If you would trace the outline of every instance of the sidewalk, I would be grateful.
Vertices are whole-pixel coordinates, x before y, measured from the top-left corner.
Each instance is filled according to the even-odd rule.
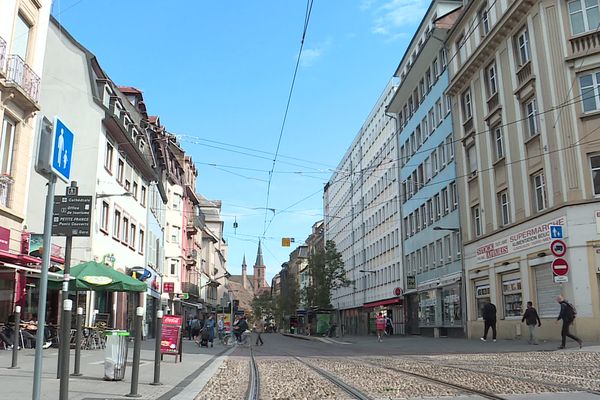
[[[184,339],[183,346],[184,351],[182,362],[175,363],[175,357],[165,355],[161,367],[161,386],[149,385],[153,381],[154,365],[154,340],[147,340],[142,343],[140,362],[138,393],[142,395],[141,399],[165,400],[174,398],[188,387],[186,398],[194,399],[189,393],[190,387],[199,384],[208,361],[221,354],[228,354],[228,349],[216,343],[214,348],[200,348],[194,343]],[[104,381],[104,350],[81,350],[81,377],[70,377],[69,386],[69,400],[112,399],[124,399],[126,394],[130,393],[133,349],[133,341],[129,345],[127,365],[124,381]],[[3,384],[1,398],[10,399],[29,399],[32,395],[33,370],[35,349],[24,349],[19,351],[18,369],[7,369],[11,366],[12,351],[0,351],[0,380]],[[44,349],[41,395],[42,400],[58,400],[60,382],[56,377],[58,349]],[[73,372],[74,358],[74,350],[71,350],[70,372]]]
[[[414,335],[410,336],[393,335],[383,337],[382,345],[391,352],[416,355],[425,354],[470,353],[505,352],[552,351],[557,351],[561,341],[540,341],[540,345],[529,345],[526,339],[514,340],[499,339],[496,343],[489,340],[485,342],[478,339],[444,338],[434,338]],[[281,334],[292,338],[349,347],[366,350],[379,345],[375,335],[361,336],[343,336],[331,338],[314,335],[310,336],[286,333]],[[568,341],[566,350],[561,351],[583,351],[600,352],[600,343],[585,342],[582,350],[579,349],[576,343]]]

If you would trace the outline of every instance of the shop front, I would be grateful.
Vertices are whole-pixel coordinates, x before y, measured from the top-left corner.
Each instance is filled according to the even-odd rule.
[[[439,278],[434,281],[419,285],[418,296],[418,322],[420,334],[427,336],[438,337],[464,337],[463,320],[463,314],[461,300],[461,281],[459,276]]]
[[[374,302],[364,304],[363,309],[368,311],[368,334],[375,334],[375,321],[378,314],[382,312],[384,316],[391,319],[392,327],[387,330],[388,334],[404,335],[406,332],[403,304],[403,299],[396,294],[396,297],[386,299]]]

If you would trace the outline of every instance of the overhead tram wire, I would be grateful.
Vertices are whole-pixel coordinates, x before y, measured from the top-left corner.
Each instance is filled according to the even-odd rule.
[[[313,4],[313,0],[307,0],[307,4],[305,13],[305,17],[303,31],[300,46],[291,84],[282,123],[276,148],[275,156],[274,156],[271,169],[269,173],[267,187],[265,211],[263,227],[263,237],[266,233],[267,229],[267,220],[270,196],[270,191],[272,182],[273,172],[275,168],[286,123],[292,96],[303,49],[304,44],[309,23]]]

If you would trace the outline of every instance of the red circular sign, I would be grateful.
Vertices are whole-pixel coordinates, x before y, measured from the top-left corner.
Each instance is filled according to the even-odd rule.
[[[552,270],[554,274],[554,275],[561,276],[567,275],[569,268],[569,266],[566,260],[562,258],[558,258],[553,261],[552,266]]]
[[[564,241],[560,240],[561,239],[556,239],[551,242],[550,249],[552,253],[555,257],[563,257],[566,253],[567,247]]]
[[[397,296],[403,295],[402,294],[402,289],[400,287],[396,287],[394,290],[394,294]]]

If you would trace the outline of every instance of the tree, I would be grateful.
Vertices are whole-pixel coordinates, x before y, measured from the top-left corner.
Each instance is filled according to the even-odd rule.
[[[266,292],[262,292],[259,296],[254,297],[251,303],[252,308],[254,317],[258,320],[262,320],[263,314],[268,314],[272,313],[273,309],[273,299],[270,293]]]
[[[308,265],[311,282],[309,286],[305,288],[302,294],[303,298],[309,307],[327,308],[331,308],[331,291],[348,286],[353,282],[346,277],[346,273],[342,259],[342,255],[337,251],[335,242],[328,240],[325,245],[325,249],[318,251],[309,258]]]

